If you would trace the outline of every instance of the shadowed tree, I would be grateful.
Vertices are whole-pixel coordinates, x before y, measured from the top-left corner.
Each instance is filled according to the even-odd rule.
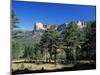
[[[49,58],[49,62],[51,62],[52,58],[52,54],[54,51],[55,55],[55,64],[56,62],[56,52],[57,48],[58,38],[59,34],[57,30],[55,30],[55,26],[51,26],[48,30],[45,31],[41,38],[41,39],[40,43],[41,41],[43,51],[46,50],[48,51],[46,52],[49,52],[50,57]]]
[[[23,56],[24,58],[29,60],[33,59],[33,47],[29,44],[30,45],[25,45],[25,47]]]
[[[17,28],[19,26],[15,24],[19,23],[19,20],[17,16],[16,15],[16,14],[14,10],[11,10],[11,28]]]
[[[87,29],[86,34],[86,40],[83,44],[82,47],[82,51],[85,52],[86,56],[85,54],[86,58],[85,56],[84,59],[92,60],[96,60],[96,22],[91,22],[89,23],[88,24],[88,25],[86,29]]]
[[[79,32],[77,24],[76,22],[72,22],[68,25],[68,29],[62,32],[63,42],[63,48],[65,51],[66,55],[66,62],[69,62],[67,60],[69,59],[70,60],[74,59],[75,62],[76,60],[76,55],[77,57],[76,52],[76,50],[79,44],[80,44],[79,39],[79,34],[80,30]]]

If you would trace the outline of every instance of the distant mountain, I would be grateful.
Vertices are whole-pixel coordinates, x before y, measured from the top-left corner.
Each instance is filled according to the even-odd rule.
[[[40,22],[36,22],[34,25],[34,29],[35,31],[42,30],[46,30],[48,29],[53,25],[55,24],[49,24]],[[62,31],[68,29],[68,25],[70,22],[69,23],[65,23],[60,25],[54,25],[56,26],[55,29],[59,30],[57,31]],[[86,22],[76,21],[77,24],[80,29],[81,29],[85,27],[86,27]]]
[[[58,31],[62,31],[67,29],[68,27],[68,23],[64,23],[64,24],[59,25],[57,28]]]
[[[12,35],[12,41],[16,41],[22,43],[33,43],[31,44],[38,43],[39,42],[44,31],[48,29],[48,27],[49,29],[51,25],[52,27],[53,23],[52,25],[43,23],[42,22],[38,22],[38,24],[37,22],[34,29],[36,30],[30,31],[23,31],[19,33],[16,35]],[[65,24],[57,25],[56,25],[55,29],[57,29],[60,33],[60,31],[64,31],[64,30],[68,29],[68,24],[70,23],[63,23]],[[78,21],[77,24],[78,25],[80,29],[86,27],[86,23]],[[15,33],[16,33],[16,32],[15,31]]]
[[[68,24],[71,24],[69,23],[66,23],[59,25],[57,28],[58,31],[63,31],[67,29],[68,29]],[[86,22],[76,21],[78,28],[81,29],[85,28],[87,24]]]

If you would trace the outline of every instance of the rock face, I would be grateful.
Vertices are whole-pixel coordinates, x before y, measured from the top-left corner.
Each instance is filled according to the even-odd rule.
[[[67,29],[68,29],[68,24],[71,24],[69,23],[66,23],[59,25],[57,28],[58,31],[63,31]],[[87,26],[86,22],[76,21],[78,22],[76,22],[79,29],[83,29]]]
[[[78,21],[77,24],[80,29],[85,28],[87,24],[84,22]]]
[[[34,29],[35,31],[42,30],[46,30],[48,29],[53,25],[55,24],[49,24],[40,22],[36,22],[34,25]],[[56,27],[55,28],[56,30]]]
[[[51,26],[53,25],[43,23],[41,22],[36,22],[34,26],[34,30],[36,31],[41,30],[46,30],[50,28],[50,26]],[[55,29],[59,30],[57,31],[62,31],[68,29],[68,24],[70,23],[63,23],[65,24],[58,25]],[[86,27],[86,22],[76,21],[78,22],[76,22],[79,29],[82,29]]]
[[[34,26],[35,26],[34,29],[35,31],[42,30],[46,30],[46,29],[43,24],[44,23],[38,22],[36,22]]]

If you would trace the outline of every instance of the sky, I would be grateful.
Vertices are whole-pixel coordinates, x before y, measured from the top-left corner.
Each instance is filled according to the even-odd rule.
[[[19,24],[18,24],[21,29],[24,30],[34,30],[34,24],[37,22],[41,22],[51,24],[55,24],[59,25],[65,23],[73,21],[95,21],[96,19],[96,7],[94,6],[78,5],[67,4],[63,4],[47,3],[33,2],[17,1],[12,1],[12,8],[15,12],[16,14],[19,19]]]

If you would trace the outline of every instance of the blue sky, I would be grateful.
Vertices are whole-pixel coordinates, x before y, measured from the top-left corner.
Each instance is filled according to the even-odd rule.
[[[65,22],[76,21],[80,20],[81,21],[95,21],[96,19],[96,11],[95,13],[96,9],[95,6],[87,6],[79,5],[63,4],[55,4],[47,3],[31,2],[16,1],[12,1],[12,8],[16,13],[17,17],[18,16],[20,23],[18,25],[22,28],[20,29],[27,30],[33,30],[34,28],[34,23],[36,22],[40,22],[52,24],[56,24],[59,25],[65,23]]]

